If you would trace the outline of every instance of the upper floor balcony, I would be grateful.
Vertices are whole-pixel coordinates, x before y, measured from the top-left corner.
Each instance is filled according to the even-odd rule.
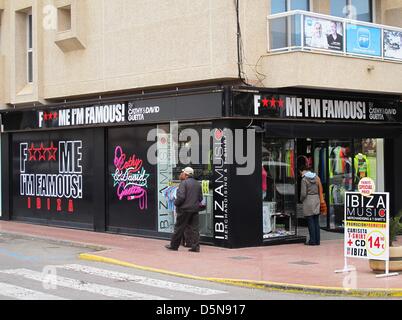
[[[265,68],[269,68],[271,72],[280,69],[288,75],[292,72],[293,77],[271,77],[271,84],[275,87],[292,86],[350,90],[384,92],[402,94],[402,85],[400,81],[402,77],[402,29],[395,27],[353,20],[298,10],[270,15],[268,19],[268,56],[265,63]],[[292,52],[292,56],[282,54]]]
[[[317,50],[331,54],[338,54],[384,60],[390,60],[402,62],[402,29],[394,27],[381,25],[320,14],[298,10],[272,15],[268,17],[268,26],[269,52],[277,52],[301,50],[302,51],[310,51]]]

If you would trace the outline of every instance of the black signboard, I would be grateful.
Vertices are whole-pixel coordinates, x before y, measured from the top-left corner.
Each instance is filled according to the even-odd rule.
[[[109,200],[108,219],[107,224],[109,230],[123,229],[130,230],[142,230],[157,231],[156,184],[156,167],[148,163],[147,157],[147,153],[153,142],[147,142],[147,135],[149,131],[154,128],[150,126],[142,127],[122,128],[113,128],[108,130],[108,178],[109,184],[108,188]]]
[[[13,218],[17,220],[32,220],[53,224],[72,224],[76,223],[83,227],[92,228],[93,222],[92,202],[93,198],[93,180],[94,176],[93,163],[98,160],[93,158],[94,151],[93,132],[86,130],[43,133],[26,133],[14,134],[12,138],[12,163],[13,183],[12,187],[13,201]]]
[[[318,97],[309,95],[290,95],[263,92],[259,93],[238,93],[234,94],[233,109],[234,116],[244,116],[256,118],[285,119],[300,119],[323,120],[345,121],[366,122],[373,122],[402,123],[402,106],[398,100],[376,99],[358,98],[322,96]]]
[[[2,113],[2,122],[5,132],[44,129],[59,129],[77,127],[126,125],[140,123],[154,123],[170,121],[187,120],[197,120],[218,118],[222,117],[222,113],[223,96],[222,92],[217,92],[213,93],[197,94],[182,96],[176,96],[163,98],[147,99],[141,99],[104,104],[76,106],[68,108],[64,107],[57,108],[39,109],[24,111],[10,111]]]

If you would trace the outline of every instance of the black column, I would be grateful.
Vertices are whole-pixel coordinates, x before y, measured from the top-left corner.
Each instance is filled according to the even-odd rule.
[[[231,213],[230,230],[231,230],[230,245],[233,248],[258,246],[262,244],[263,240],[262,195],[262,183],[261,134],[255,133],[255,141],[252,141],[256,152],[247,155],[248,161],[247,166],[253,166],[253,172],[243,176],[239,170],[246,167],[245,165],[240,166],[235,159],[235,164],[230,168],[231,188],[229,199],[229,209]],[[235,150],[243,144],[243,152],[246,157],[247,145],[247,129],[245,129],[248,123],[240,123],[240,128],[243,132],[243,141],[236,141],[235,146]]]
[[[255,139],[251,142],[256,150],[252,153],[247,155],[248,163],[245,165],[240,165],[235,155],[236,149],[243,145],[243,153],[246,157],[247,145],[246,127],[250,122],[221,120],[223,121],[215,121],[213,125],[215,131],[214,140],[214,177],[213,181],[214,195],[214,239],[216,245],[225,247],[234,248],[257,246],[262,244],[263,236],[262,204],[261,141],[261,136],[256,134]],[[239,170],[250,165],[253,169],[250,174],[243,175]],[[233,154],[233,163],[220,162],[223,160],[231,160],[221,154],[226,153]],[[233,141],[219,131],[227,128],[233,136]],[[237,142],[235,131],[236,127],[243,135],[239,137]]]
[[[1,169],[2,177],[1,186],[2,188],[1,193],[2,209],[2,213],[1,220],[11,220],[11,210],[12,212],[11,199],[12,180],[10,172],[12,172],[11,168],[10,155],[10,144],[11,134],[1,134]]]
[[[106,151],[107,149],[105,145],[106,141],[106,130],[103,128],[95,128],[94,131],[94,158],[99,161],[94,161],[94,171],[93,188],[94,192],[93,194],[94,198],[93,205],[94,231],[101,232],[106,230],[106,203],[107,199],[106,188],[107,171],[106,164],[107,158]]]

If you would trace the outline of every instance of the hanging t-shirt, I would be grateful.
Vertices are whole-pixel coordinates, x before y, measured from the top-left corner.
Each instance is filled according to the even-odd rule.
[[[366,155],[360,153],[355,156],[354,163],[355,171],[356,181],[358,181],[363,178],[368,177],[370,177],[370,163]]]

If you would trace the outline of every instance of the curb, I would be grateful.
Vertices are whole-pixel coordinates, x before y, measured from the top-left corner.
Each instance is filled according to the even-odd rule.
[[[10,231],[6,231],[0,230],[0,235],[17,236],[22,239],[27,240],[42,240],[51,242],[56,244],[72,246],[73,247],[77,247],[94,250],[97,251],[103,251],[113,249],[111,248],[93,244],[84,243],[76,241],[60,239],[53,238],[39,235],[32,235]]]
[[[278,291],[286,293],[311,294],[333,296],[344,296],[366,298],[377,298],[398,297],[402,297],[402,289],[347,289],[335,287],[329,287],[311,286],[292,284],[262,281],[258,281],[234,279],[216,278],[203,277],[179,273],[161,269],[137,265],[116,259],[104,257],[93,254],[84,253],[79,255],[79,259],[88,261],[99,262],[137,269],[138,270],[153,272],[173,276],[195,280],[207,281],[217,283],[249,288],[273,291]]]

